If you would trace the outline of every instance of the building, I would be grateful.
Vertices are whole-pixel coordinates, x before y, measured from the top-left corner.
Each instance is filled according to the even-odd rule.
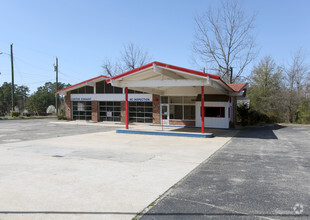
[[[219,128],[230,128],[236,121],[236,113],[237,97],[244,97],[248,86],[246,83],[236,84],[226,84],[219,76],[179,67],[159,62],[153,62],[146,65],[110,78],[102,75],[63,89],[55,92],[61,95],[65,95],[65,108],[67,120],[91,120],[96,122],[103,121],[117,121],[125,123],[128,128],[128,123],[132,122],[156,124],[189,126]],[[204,116],[202,120],[201,111]]]

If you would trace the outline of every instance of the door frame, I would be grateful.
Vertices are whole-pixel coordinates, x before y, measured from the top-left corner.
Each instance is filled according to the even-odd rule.
[[[167,125],[169,125],[170,116],[169,109],[169,104],[160,104],[160,124]],[[165,113],[168,113],[163,115],[167,115],[167,119],[163,119],[163,116],[162,107],[165,106],[167,107],[167,112]]]

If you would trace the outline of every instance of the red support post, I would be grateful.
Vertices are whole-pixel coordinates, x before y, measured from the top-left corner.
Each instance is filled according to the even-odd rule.
[[[201,86],[201,133],[204,133],[204,117],[205,113],[204,109],[205,111],[204,104],[204,86]]]
[[[129,120],[128,105],[128,87],[125,87],[125,106],[126,120],[126,129],[130,128],[129,127]]]

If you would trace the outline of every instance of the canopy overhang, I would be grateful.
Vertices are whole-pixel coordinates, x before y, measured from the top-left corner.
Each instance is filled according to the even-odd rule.
[[[201,92],[201,86],[205,87],[205,94],[217,94],[233,96],[239,96],[242,91],[234,91],[224,82],[218,76],[196,71],[161,63],[157,62],[153,62],[132,71],[127,72],[111,78],[108,80],[112,85],[117,87],[128,88],[139,91],[144,92],[161,95],[162,96],[195,96]]]

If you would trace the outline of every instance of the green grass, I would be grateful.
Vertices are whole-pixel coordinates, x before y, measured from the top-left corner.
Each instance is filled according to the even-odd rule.
[[[37,119],[52,118],[56,118],[56,116],[28,116],[30,117],[26,116],[20,116],[16,117],[7,116],[3,117],[0,117],[0,120],[14,120],[29,119]]]

